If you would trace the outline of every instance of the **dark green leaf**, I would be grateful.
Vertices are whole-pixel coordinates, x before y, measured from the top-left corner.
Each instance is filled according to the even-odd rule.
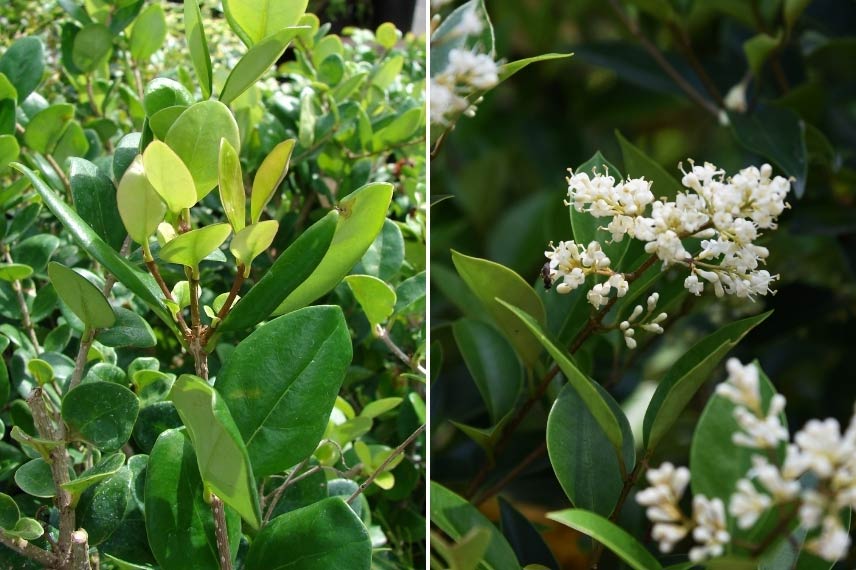
[[[130,437],[139,409],[139,400],[130,390],[117,384],[102,382],[95,382],[80,385],[73,389],[64,397],[62,407],[62,416],[72,433],[102,449],[111,450],[119,449]]]
[[[24,37],[13,42],[0,58],[0,73],[4,74],[14,86],[17,92],[17,102],[23,102],[34,91],[41,81],[44,71],[44,49],[40,40],[36,37]]]
[[[51,262],[48,266],[48,275],[58,295],[83,322],[89,328],[103,328],[112,326],[116,319],[114,312],[107,300],[99,289],[79,273],[56,262]]]
[[[106,346],[115,347],[128,347],[147,348],[154,347],[157,343],[156,338],[149,324],[137,313],[128,309],[120,307],[114,310],[116,317],[116,322],[108,328],[99,331],[96,337],[98,341]]]
[[[225,83],[219,98],[225,104],[229,104],[262,77],[267,70],[279,59],[290,43],[300,31],[307,28],[290,27],[279,29],[254,45],[246,52],[232,69]],[[247,0],[233,0],[230,4],[241,3]]]
[[[121,222],[116,200],[116,190],[111,180],[97,169],[94,164],[81,158],[72,158],[69,162],[69,177],[71,184],[75,208],[80,217],[109,245],[119,251],[126,234]]]

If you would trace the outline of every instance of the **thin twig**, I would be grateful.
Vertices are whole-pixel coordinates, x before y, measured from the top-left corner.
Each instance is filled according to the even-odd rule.
[[[34,327],[26,300],[23,293],[23,289],[20,280],[14,280],[11,284],[16,296],[21,314],[23,327],[27,332],[36,352],[40,353],[41,349]],[[8,247],[4,247],[4,254],[6,261],[10,264],[14,264],[10,251]]]
[[[211,508],[214,519],[215,529],[215,535],[219,556],[219,562],[220,570],[232,570],[232,559],[230,550],[228,532],[225,515],[224,504],[220,498],[211,493]]]
[[[163,279],[156,264],[153,260],[146,260],[145,264],[150,273],[154,278],[156,282],[159,286],[166,299],[174,303],[175,301],[169,288]],[[183,334],[188,338],[190,334],[190,330],[180,311],[176,313],[176,319]]]
[[[66,190],[68,195],[69,201],[73,201],[72,187],[69,179],[54,157],[49,153],[44,155],[46,159],[60,179]]]
[[[389,330],[386,328],[378,324],[375,330],[376,335],[389,349],[397,358],[409,366],[413,370],[418,373],[427,376],[427,371],[424,366],[416,362],[400,349],[389,336]]]
[[[491,487],[474,498],[472,503],[478,506],[497,494],[521,474],[536,460],[542,456],[547,451],[546,439],[536,448],[499,481]]]
[[[661,53],[657,47],[644,35],[637,24],[628,17],[617,0],[608,0],[612,10],[660,67],[688,96],[692,100],[715,117],[719,117],[719,112],[715,105],[704,97],[689,83],[683,77]]]
[[[694,50],[690,39],[685,29],[674,21],[670,21],[668,25],[669,28],[686,58],[705,87],[707,91],[720,107],[725,106],[721,93],[713,80],[699,60]]]
[[[97,118],[102,116],[101,110],[98,107],[95,101],[92,78],[92,74],[90,73],[86,75],[86,90],[89,102],[89,106]]]
[[[0,529],[0,543],[20,554],[40,564],[46,568],[53,568],[56,564],[56,559],[53,554],[45,550],[34,545],[26,540],[8,536],[3,529]]]
[[[303,469],[309,461],[310,457],[307,457],[292,470],[286,478],[282,485],[279,486],[274,492],[269,504],[268,509],[263,518],[263,525],[267,524],[271,517],[282,495],[291,483],[297,473]]]
[[[392,451],[392,452],[380,466],[372,472],[369,476],[347,500],[347,503],[351,503],[361,494],[365,491],[393,460],[403,452],[425,429],[426,425],[422,424],[401,444]]]

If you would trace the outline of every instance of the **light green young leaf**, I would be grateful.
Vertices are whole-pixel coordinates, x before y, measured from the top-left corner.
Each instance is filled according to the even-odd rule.
[[[314,141],[314,135],[316,120],[315,111],[313,107],[313,103],[314,93],[310,90],[306,90],[301,94],[300,103],[300,113],[298,127],[298,139],[302,147],[307,148],[311,147]]]
[[[362,308],[373,330],[378,326],[383,324],[392,315],[396,301],[395,291],[385,282],[375,277],[367,275],[349,275],[344,279],[352,291],[355,297]]]
[[[208,489],[237,511],[252,528],[258,529],[262,521],[257,490],[247,449],[225,403],[214,389],[199,377],[186,374],[176,380],[170,393],[170,397],[187,429],[195,450],[200,473],[203,481]]]
[[[230,73],[225,83],[220,96],[220,101],[227,105],[233,101],[258,80],[280,58],[296,35],[308,27],[287,27],[279,30],[252,46],[247,53],[242,56]]]
[[[200,9],[196,0],[184,0],[184,15],[185,33],[193,67],[200,85],[203,97],[207,99],[212,95],[212,70],[211,61]]]
[[[550,53],[505,63],[499,67],[498,74],[500,82],[505,81],[518,72],[533,63],[550,60],[567,58],[573,56],[573,53],[562,54],[556,53]]]
[[[221,139],[218,164],[220,199],[227,217],[237,235],[244,227],[246,223],[246,196],[243,183],[243,178],[240,161],[236,149],[225,139]]]
[[[16,263],[4,263],[0,265],[0,280],[8,282],[16,281],[28,278],[33,274],[33,268],[27,265]]]
[[[259,167],[253,182],[251,197],[251,223],[258,222],[265,207],[287,174],[291,157],[296,141],[295,139],[288,139],[278,144],[265,158]]]
[[[230,110],[221,102],[212,100],[194,104],[181,114],[169,130],[165,139],[166,144],[170,146],[186,165],[195,182],[197,198],[199,201],[218,184],[217,164],[220,150],[220,141],[225,138],[239,153],[240,149],[240,136],[238,126]]]
[[[339,205],[340,214],[338,224],[330,246],[322,260],[311,275],[302,283],[279,305],[274,314],[282,314],[306,306],[328,292],[340,282],[360,259],[382,229],[388,207],[391,201],[393,188],[389,183],[371,183],[355,191],[343,198]]]
[[[181,234],[165,245],[160,249],[159,257],[165,261],[191,267],[194,271],[198,271],[198,265],[206,257],[222,245],[231,233],[231,226],[225,222],[207,226]]]
[[[397,29],[393,23],[389,22],[385,22],[378,27],[375,33],[376,38],[379,44],[386,49],[392,49],[401,37],[401,32]]]
[[[20,147],[16,137],[10,134],[0,135],[0,173],[12,162],[17,160],[20,154]]]
[[[73,503],[75,503],[82,493],[92,486],[116,473],[125,464],[125,456],[123,452],[118,452],[105,456],[96,464],[68,482],[63,484],[63,488],[71,493],[73,498]]]
[[[360,413],[360,417],[365,417],[373,419],[385,413],[394,409],[400,405],[403,399],[398,397],[392,397],[388,398],[384,398],[368,403]]]
[[[89,328],[104,328],[112,326],[116,319],[113,309],[103,294],[98,288],[77,272],[56,262],[50,262],[48,266],[48,275],[58,295],[68,306],[84,323]]]
[[[137,155],[122,177],[117,192],[117,200],[120,217],[126,230],[133,241],[140,244],[146,243],[148,239],[155,231],[164,218],[167,211],[167,207],[156,190],[149,181],[144,168],[142,155]]]
[[[130,53],[138,61],[146,61],[163,45],[167,34],[167,25],[163,9],[160,4],[150,4],[140,12],[135,20],[130,33]]]
[[[172,213],[177,214],[195,205],[198,200],[193,177],[182,159],[166,144],[160,141],[152,141],[141,156],[146,178],[151,185],[160,196]]]
[[[566,526],[590,536],[610,550],[635,570],[661,570],[662,566],[633,536],[606,518],[594,513],[580,509],[569,509],[562,511],[548,513],[547,517]]]
[[[52,381],[54,377],[54,373],[53,369],[49,363],[40,359],[32,359],[27,362],[27,370],[36,380],[40,387],[41,386]]]
[[[244,264],[245,277],[249,275],[252,263],[255,258],[269,248],[276,235],[279,225],[276,220],[266,220],[248,226],[236,233],[230,244],[230,250],[235,257],[239,264]]]
[[[223,7],[229,24],[235,32],[247,46],[252,46],[284,28],[296,25],[306,10],[309,0],[290,0],[286,2],[271,0],[223,0]]]

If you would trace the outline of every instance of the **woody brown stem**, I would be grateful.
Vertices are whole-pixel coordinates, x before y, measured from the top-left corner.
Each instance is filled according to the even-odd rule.
[[[232,570],[232,562],[223,500],[213,494],[211,496],[211,508],[214,519],[215,529],[215,537],[218,550],[220,570]]]

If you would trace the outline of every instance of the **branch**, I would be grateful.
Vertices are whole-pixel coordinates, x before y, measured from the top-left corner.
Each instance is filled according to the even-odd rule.
[[[377,336],[389,349],[397,358],[409,366],[412,370],[425,376],[427,376],[427,371],[423,365],[416,363],[399,348],[389,336],[389,330],[378,324],[375,329],[375,332]]]
[[[426,425],[422,424],[401,444],[393,450],[393,451],[386,459],[358,488],[347,500],[347,503],[350,504],[361,494],[365,491],[393,460],[403,452],[425,429]]]
[[[11,285],[16,295],[19,307],[22,317],[22,323],[37,353],[41,352],[41,350],[30,314],[23,292],[20,280],[14,280]],[[4,247],[4,253],[6,261],[10,264],[14,263],[8,247]]]
[[[296,474],[304,468],[311,457],[307,457],[294,468],[285,479],[284,483],[275,490],[270,503],[263,519],[263,525],[267,524],[271,517],[283,493],[292,482]]]
[[[72,189],[70,181],[61,167],[56,160],[50,153],[44,155],[46,159],[62,182],[67,192],[69,199],[69,201],[73,202],[73,198]]]
[[[611,8],[616,15],[628,29],[632,35],[636,37],[642,46],[662,69],[678,86],[692,100],[715,117],[719,117],[719,109],[705,98],[689,83],[683,77],[661,53],[657,47],[644,35],[636,23],[627,16],[617,0],[608,0]]]
[[[83,529],[79,529],[72,534],[72,570],[92,570],[89,558],[88,533]]]
[[[32,560],[40,564],[46,568],[53,568],[57,562],[54,554],[36,546],[24,539],[12,537],[7,535],[4,530],[0,529],[0,543],[11,549],[19,554]]]
[[[219,560],[220,570],[232,570],[232,562],[226,521],[223,501],[215,495],[211,493],[211,508],[214,519],[216,541],[219,554]]]

